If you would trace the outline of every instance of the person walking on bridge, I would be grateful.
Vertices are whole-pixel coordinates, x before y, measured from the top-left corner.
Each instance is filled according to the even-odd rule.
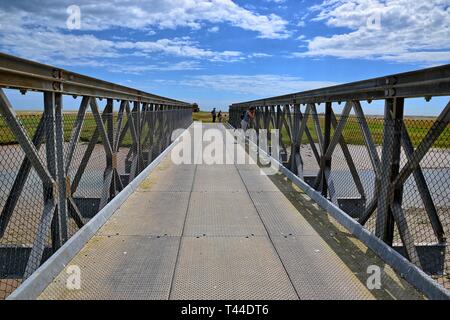
[[[246,131],[250,124],[250,122],[254,119],[256,111],[256,108],[254,107],[250,107],[243,115],[241,123],[241,128],[245,131]]]
[[[214,124],[216,121],[216,108],[213,108],[212,112],[211,110],[212,120]]]

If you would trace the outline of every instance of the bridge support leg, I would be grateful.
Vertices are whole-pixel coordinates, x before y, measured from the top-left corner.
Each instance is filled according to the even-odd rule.
[[[383,141],[382,162],[382,169],[380,194],[378,200],[378,208],[376,226],[376,235],[391,246],[393,245],[395,225],[396,222],[404,246],[407,258],[417,266],[421,265],[415,244],[402,208],[403,184],[395,187],[394,182],[398,176],[400,169],[401,143],[403,120],[404,102],[403,98],[386,99],[385,110],[385,124]]]
[[[381,188],[378,200],[378,207],[376,229],[376,235],[388,244],[392,246],[394,231],[394,220],[389,200],[389,193],[393,191],[391,185],[395,177],[399,172],[401,144],[401,122],[403,119],[403,99],[387,99],[385,103],[385,123],[383,139],[381,182]],[[401,194],[397,194],[395,198],[396,202],[401,202]]]
[[[328,182],[326,179],[325,172],[331,170],[331,157],[327,158],[324,157],[330,144],[331,138],[331,124],[332,106],[332,102],[327,102],[325,108],[325,120],[324,137],[321,162],[322,172],[322,178],[321,176],[322,184],[322,189],[321,193],[326,199],[328,195]]]
[[[55,156],[57,177],[56,175],[55,179],[58,185],[58,202],[57,215],[59,223],[61,241],[60,245],[64,244],[68,239],[68,223],[67,198],[66,177],[64,153],[64,129],[62,109],[63,105],[62,95],[58,93],[59,94],[55,94],[55,141],[56,143],[55,148],[56,152]]]

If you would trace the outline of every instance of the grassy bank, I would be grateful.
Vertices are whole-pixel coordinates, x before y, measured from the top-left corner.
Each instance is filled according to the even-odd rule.
[[[40,121],[41,115],[40,113],[26,112],[21,112],[16,115],[25,129],[29,137],[33,137]],[[83,125],[80,136],[80,141],[89,142],[96,129],[96,123],[92,113],[87,113]],[[6,123],[4,118],[0,116],[0,145],[16,144],[17,143],[16,139]],[[65,141],[69,141],[77,117],[76,113],[66,113],[63,115],[64,119],[64,137]],[[132,142],[131,132],[127,132],[123,141],[123,146],[130,146]],[[115,114],[113,119],[114,129],[116,126],[117,114]],[[125,119],[122,123],[122,127],[125,127]],[[99,138],[99,142],[101,142],[101,138]]]
[[[407,118],[405,121],[407,129],[415,147],[419,144],[433,124],[435,120],[428,118]],[[356,145],[360,145],[364,144],[363,136],[359,127],[358,118],[350,117],[347,122],[343,134],[347,143]],[[32,137],[38,125],[40,118],[40,114],[35,112],[19,112],[18,117],[28,133],[30,137]],[[384,121],[380,118],[368,117],[367,122],[373,138],[377,145],[382,144],[383,129]],[[85,119],[80,139],[86,142],[90,140],[96,128],[96,124],[92,113],[87,113]],[[1,116],[0,119],[0,144],[15,144],[17,141]],[[66,142],[70,139],[70,135],[76,120],[76,113],[64,113],[64,134]],[[450,126],[447,127],[435,143],[433,147],[444,148],[450,148]],[[193,121],[212,122],[212,118],[210,112],[198,112],[193,114]],[[312,136],[315,142],[317,142],[317,136],[312,119],[309,119],[307,125]],[[290,141],[286,129],[283,128],[282,132],[284,144],[290,145]],[[132,141],[131,135],[129,131],[125,137],[123,145],[127,146],[131,145]],[[324,127],[324,120],[321,116],[320,121],[322,132]],[[304,134],[302,142],[304,144],[309,142]],[[228,121],[228,114],[224,113],[224,117],[223,122]],[[116,127],[117,114],[114,115],[114,127]],[[125,120],[121,125],[125,126]]]
[[[193,120],[196,121],[201,121],[205,123],[211,123],[212,121],[212,117],[210,112],[202,111],[194,113],[193,114]],[[228,113],[222,113],[224,116],[222,122],[228,121]],[[218,121],[218,119],[215,120]]]
[[[404,120],[408,132],[414,146],[417,147],[426,135],[434,123],[434,119],[428,118],[407,118]],[[360,128],[359,121],[356,117],[349,117],[343,131],[343,136],[348,144],[359,145],[365,144],[363,135]],[[367,123],[373,139],[376,145],[381,145],[382,143],[384,127],[384,121],[382,118],[368,117],[366,118]],[[434,144],[433,147],[438,148],[450,148],[450,126],[447,127]],[[318,143],[317,135],[314,123],[310,116],[307,123],[307,126],[315,143]],[[291,144],[287,130],[283,127],[281,131],[283,142],[287,145]],[[320,127],[323,135],[325,125],[323,116],[319,117]],[[302,140],[302,144],[308,144],[309,140],[304,132]],[[331,135],[333,136],[335,130],[331,129]]]
[[[415,119],[411,118],[405,120],[406,127],[414,146],[417,147],[422,140],[433,125],[434,120],[430,119]],[[365,144],[361,129],[360,130],[359,120],[354,117],[349,117],[343,131],[343,136],[348,144],[359,145]],[[366,120],[373,139],[376,145],[381,145],[382,143],[384,127],[384,120],[380,118],[374,118],[368,117]],[[450,148],[450,126],[447,126],[443,133],[442,133],[433,146],[436,148]],[[315,142],[318,141],[314,124],[311,118],[308,120],[307,126]],[[286,130],[283,128],[282,132],[283,138],[283,142],[289,145],[290,141]],[[323,118],[320,118],[320,126],[323,134],[323,132],[325,126]],[[305,144],[309,143],[305,133],[303,136],[302,143]],[[333,128],[331,132],[332,137],[334,132]]]

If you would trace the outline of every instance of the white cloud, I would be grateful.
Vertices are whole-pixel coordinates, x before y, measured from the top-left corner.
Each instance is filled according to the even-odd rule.
[[[214,33],[217,33],[220,29],[219,27],[215,26],[210,28],[209,27],[208,32]]]
[[[289,35],[284,26],[288,23],[274,15],[264,16],[242,8],[230,0],[190,0],[140,1],[136,0],[100,2],[84,0],[78,0],[76,4],[81,7],[81,32],[74,32],[66,29],[67,12],[66,7],[74,2],[67,0],[62,0],[56,3],[50,0],[30,0],[26,2],[0,2],[0,20],[2,24],[0,31],[0,47],[3,51],[33,60],[55,65],[105,67],[115,65],[115,61],[131,56],[155,59],[162,55],[197,61],[224,62],[235,62],[254,57],[263,57],[258,53],[252,55],[233,50],[216,51],[202,46],[197,42],[188,37],[169,39],[165,38],[152,41],[130,41],[122,35],[113,35],[105,39],[103,33],[96,32],[104,29],[121,27],[135,29],[149,36],[156,35],[156,28],[171,28],[184,27],[199,28],[204,23],[227,23],[237,27],[258,32],[261,38],[282,38]],[[128,70],[133,73],[149,70],[173,70],[160,63],[150,63],[145,68],[140,65],[118,68],[124,72]],[[188,66],[183,61],[176,65],[177,70],[196,70],[199,66],[191,61]],[[219,26],[214,26],[209,29],[210,32],[219,32]]]
[[[268,58],[273,56],[271,54],[263,53],[253,53],[249,55],[249,58]]]
[[[182,61],[176,63],[170,64],[166,63],[161,65],[132,65],[122,64],[110,65],[109,67],[111,71],[119,73],[132,74],[139,75],[147,72],[158,71],[180,71],[193,70],[197,70],[201,69],[197,61]]]
[[[205,49],[198,47],[197,43],[193,41],[188,37],[182,37],[184,38],[166,39],[162,39],[155,41],[150,41],[132,42],[128,41],[124,42],[118,42],[115,44],[115,48],[131,50],[137,50],[140,54],[147,55],[154,53],[163,53],[180,57],[188,57],[198,59],[206,59],[212,61],[228,62],[243,59],[241,52],[235,51],[226,51],[218,52]]]
[[[144,1],[136,0],[121,1],[117,0],[105,1],[77,0],[75,4],[81,7],[81,24],[82,30],[102,30],[117,27],[122,27],[141,30],[147,28],[174,29],[178,27],[187,27],[195,29],[201,28],[204,22],[217,23],[226,23],[242,29],[257,32],[260,38],[281,39],[289,37],[289,33],[286,29],[288,22],[275,14],[263,15],[244,8],[229,0],[148,0]],[[38,25],[65,28],[67,18],[66,7],[74,4],[73,0],[61,0],[56,3],[52,0],[29,0],[25,2],[19,1],[1,1],[0,10],[11,15],[20,16],[29,22]]]
[[[84,63],[91,59],[116,58],[120,56],[118,51],[114,47],[115,42],[107,40],[102,40],[92,35],[82,35],[64,34],[37,27],[31,34],[28,30],[16,25],[10,28],[9,25],[4,27],[0,35],[0,44],[3,51],[7,51],[26,58],[37,60],[44,62],[50,62],[55,59]]]
[[[399,0],[326,0],[321,4],[311,8],[316,14],[312,21],[323,21],[328,26],[350,29],[345,33],[335,34],[331,36],[317,36],[309,41],[307,51],[294,53],[294,56],[303,57],[331,56],[341,58],[381,59],[386,61],[401,62],[443,63],[450,61],[450,4],[448,0],[421,1]],[[368,19],[377,15],[381,17],[381,28],[377,30],[367,25]]]
[[[215,75],[203,75],[192,77],[172,83],[180,85],[197,87],[210,88],[216,91],[223,92],[228,92],[244,94],[251,94],[257,96],[265,95],[268,91],[272,95],[279,95],[308,90],[334,85],[337,84],[333,82],[317,81],[306,81],[301,78],[292,76],[267,74],[255,75],[234,75],[219,74]]]
[[[182,58],[188,58],[218,62],[233,62],[246,59],[241,52],[228,50],[224,51],[215,51],[199,47],[198,43],[188,37],[169,39],[161,39],[154,41],[127,41],[122,38],[114,38],[110,40],[100,39],[93,35],[77,35],[70,33],[63,33],[43,27],[35,28],[32,33],[19,18],[14,21],[10,18],[8,22],[15,22],[6,24],[0,34],[0,43],[2,50],[26,58],[46,63],[77,66],[104,66],[108,64],[103,61],[107,59],[117,59],[129,56],[136,56],[152,58],[157,53]],[[0,11],[0,19],[3,15]],[[161,71],[166,69],[162,66]]]

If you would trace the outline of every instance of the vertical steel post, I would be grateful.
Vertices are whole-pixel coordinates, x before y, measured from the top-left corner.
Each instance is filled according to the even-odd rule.
[[[149,131],[148,135],[149,155],[149,162],[151,162],[154,160],[155,156],[154,157],[155,149],[155,117],[156,107],[155,103],[150,105],[149,116]]]
[[[391,207],[390,198],[390,194],[394,191],[394,202],[401,204],[403,188],[392,189],[392,183],[398,175],[400,167],[401,141],[402,128],[404,108],[404,98],[388,98],[385,103],[383,144],[382,157],[382,170],[380,194],[378,201],[378,210],[376,228],[376,235],[389,245],[392,245],[394,233],[394,218]]]
[[[47,169],[53,179],[56,180],[57,169],[56,166],[56,146],[55,123],[55,93],[51,92],[44,92],[44,101],[45,123],[45,129],[46,139],[45,144]],[[52,246],[54,251],[61,247],[62,243],[61,225],[61,221],[59,213],[59,205],[57,209],[51,213],[53,215],[51,220]],[[56,199],[56,188],[52,185],[44,184],[44,203],[48,202],[51,198]]]
[[[271,155],[273,156],[271,152],[272,152],[271,147],[271,142],[270,123],[270,108],[272,107],[266,106],[264,108],[263,121],[264,121],[263,125],[263,129],[267,130],[266,131],[267,151]]]
[[[63,98],[61,93],[55,93],[55,122],[56,154],[57,175],[58,193],[58,212],[60,227],[61,238],[62,242],[61,245],[65,243],[68,239],[68,223],[66,179],[64,151],[64,127],[62,110],[63,108]]]
[[[293,109],[292,135],[291,164],[291,170],[296,174],[303,180],[303,162],[300,151],[300,146],[302,142],[300,135],[301,125],[302,119],[300,107],[300,104],[294,102]]]
[[[106,161],[107,163],[107,168],[111,168],[113,171],[113,176],[110,187],[110,199],[116,196],[116,190],[118,190],[115,176],[116,174],[115,169],[116,171],[116,160],[117,162],[116,152],[114,149],[115,142],[114,139],[114,128],[113,99],[107,99],[107,103],[105,108],[107,136],[112,149],[112,157],[107,157]]]
[[[135,116],[136,141],[136,146],[137,166],[137,172],[140,173],[142,169],[142,156],[143,158],[141,147],[141,102],[135,100],[134,104],[134,108],[136,113]]]
[[[322,170],[322,179],[321,177],[322,185],[322,195],[327,198],[328,195],[328,183],[325,173],[327,170],[331,170],[331,158],[325,158],[325,155],[329,146],[331,139],[331,126],[332,106],[332,102],[327,102],[325,106],[325,118],[324,139],[322,153],[322,159],[321,157],[322,163],[321,162]]]

